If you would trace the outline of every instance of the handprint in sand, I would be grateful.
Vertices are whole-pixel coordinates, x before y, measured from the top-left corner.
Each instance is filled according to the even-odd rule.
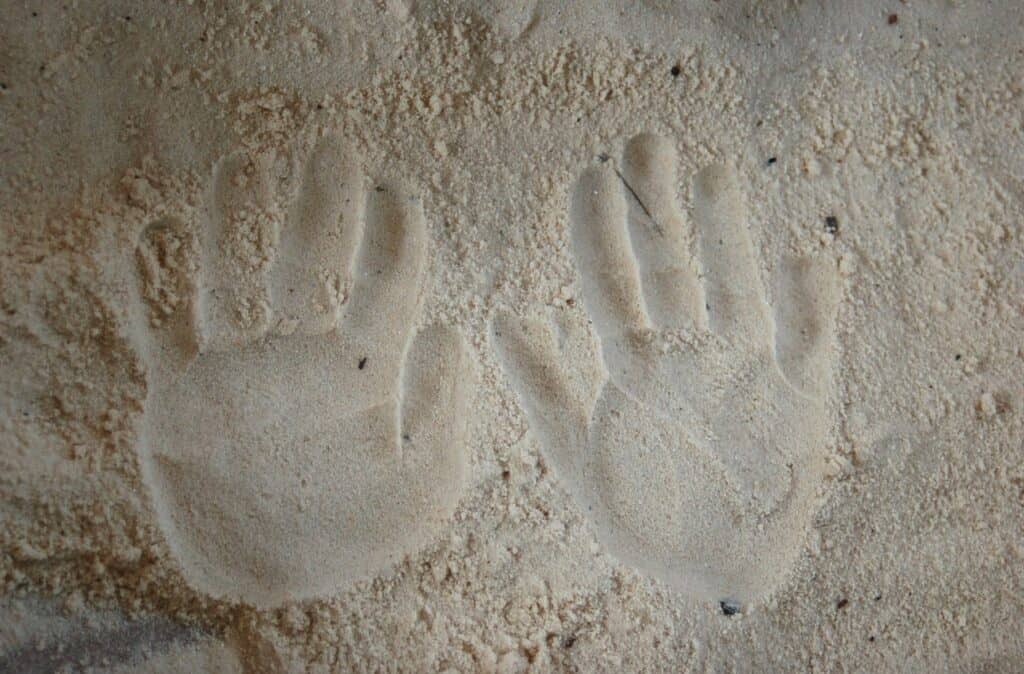
[[[557,474],[583,508],[608,550],[622,561],[700,598],[747,600],[769,592],[791,566],[801,546],[823,473],[829,418],[827,407],[839,284],[832,264],[810,259],[793,259],[778,265],[774,313],[766,301],[736,172],[725,166],[706,167],[694,178],[691,218],[694,236],[677,201],[676,156],[669,142],[644,134],[628,142],[621,163],[608,158],[585,171],[572,191],[570,208],[571,242],[580,277],[584,306],[600,344],[605,374],[592,386],[582,385],[549,320],[501,315],[493,322],[493,339],[531,425]]]
[[[137,251],[140,278],[134,334],[147,369],[147,391],[140,440],[141,465],[162,530],[190,585],[209,595],[264,606],[331,593],[353,580],[375,574],[430,540],[451,515],[462,490],[465,467],[466,413],[473,373],[462,337],[446,326],[415,330],[426,270],[427,232],[420,201],[396,186],[367,187],[354,157],[333,139],[325,139],[304,164],[294,196],[282,201],[261,157],[230,156],[217,165],[197,238],[180,221],[162,220],[145,229]]]

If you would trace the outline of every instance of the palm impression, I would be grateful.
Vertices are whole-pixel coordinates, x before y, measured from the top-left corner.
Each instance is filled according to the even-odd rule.
[[[140,441],[141,464],[163,532],[189,583],[206,594],[265,606],[321,595],[378,572],[429,541],[451,514],[462,489],[465,470],[465,422],[473,372],[461,337],[450,328],[430,327],[413,336],[425,277],[427,234],[420,202],[389,185],[366,191],[357,163],[335,140],[322,140],[304,167],[295,196],[281,215],[266,161],[233,155],[217,166],[198,242],[175,220],[162,220],[145,229],[138,250],[140,279],[135,336],[147,367],[147,391]]]
[[[628,142],[620,168],[608,160],[584,172],[572,192],[570,211],[573,253],[579,270],[584,305],[600,343],[606,375],[596,387],[581,386],[549,321],[499,315],[493,326],[496,345],[528,417],[558,475],[580,503],[601,540],[618,559],[701,598],[746,600],[768,593],[790,567],[800,549],[824,466],[834,320],[839,296],[834,266],[810,259],[788,260],[779,267],[774,316],[766,302],[746,222],[745,205],[732,169],[716,166],[701,171],[694,180],[692,218],[696,236],[695,246],[676,198],[676,158],[669,142],[646,134]]]

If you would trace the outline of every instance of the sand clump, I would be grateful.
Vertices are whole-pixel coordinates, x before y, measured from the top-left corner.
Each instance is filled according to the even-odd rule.
[[[1023,664],[1024,352],[1024,158],[1019,10],[1014,4],[828,8],[750,3],[365,3],[344,12],[333,2],[227,4],[200,1],[125,7],[105,2],[4,7],[0,59],[2,234],[0,238],[0,671],[134,671],[1017,671]]]

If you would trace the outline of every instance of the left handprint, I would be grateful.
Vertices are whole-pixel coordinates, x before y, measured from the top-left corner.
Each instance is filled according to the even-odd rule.
[[[278,229],[266,166],[248,157],[230,156],[218,165],[198,238],[176,220],[157,221],[144,231],[137,250],[139,275],[132,333],[147,368],[147,393],[140,435],[140,460],[162,531],[191,586],[209,595],[264,607],[330,593],[359,578],[377,574],[436,535],[453,512],[462,491],[466,468],[466,411],[473,384],[473,369],[463,339],[452,328],[437,326],[415,331],[426,271],[427,231],[420,201],[386,185],[367,190],[355,159],[333,138],[321,142],[305,166],[297,195]]]

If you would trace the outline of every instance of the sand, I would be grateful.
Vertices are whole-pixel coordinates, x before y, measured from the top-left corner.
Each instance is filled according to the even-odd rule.
[[[1024,671],[1024,50],[1024,11],[1014,3],[666,3],[286,2],[0,3],[0,607],[0,671],[189,672],[701,672]]]

